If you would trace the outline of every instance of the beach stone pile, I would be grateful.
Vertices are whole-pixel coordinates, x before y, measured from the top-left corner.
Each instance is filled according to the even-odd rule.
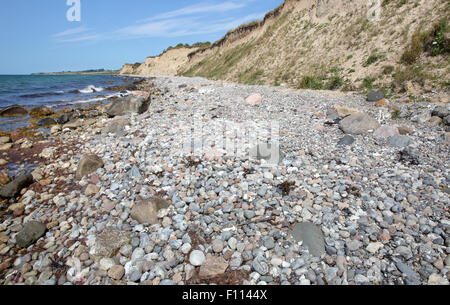
[[[2,205],[9,211],[0,215],[0,284],[80,285],[109,284],[147,285],[214,284],[338,285],[387,284],[448,284],[450,275],[449,200],[449,137],[445,124],[429,125],[431,117],[448,115],[448,105],[441,109],[429,104],[405,105],[392,100],[383,107],[367,101],[367,96],[327,91],[294,90],[281,87],[247,86],[196,78],[158,77],[151,80],[160,94],[151,98],[144,112],[139,106],[111,117],[106,113],[85,124],[56,130],[49,137],[62,145],[43,152],[46,157],[33,171],[31,184],[21,184],[17,192],[6,185],[0,192],[6,195]],[[224,149],[223,143],[235,143],[232,155]],[[191,136],[192,130],[201,132],[200,136]],[[141,85],[139,91],[154,90]],[[371,101],[382,97],[375,93]],[[141,93],[136,101],[146,99]]]

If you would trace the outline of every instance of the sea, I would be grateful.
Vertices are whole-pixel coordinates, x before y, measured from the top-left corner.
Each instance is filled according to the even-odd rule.
[[[106,75],[102,74],[88,75],[0,75],[0,109],[14,105],[18,105],[22,106],[26,109],[31,109],[36,107],[45,106],[58,110],[67,107],[73,107],[106,101],[112,97],[127,94],[108,90],[110,87],[126,85],[136,79],[134,78],[115,75]],[[0,118],[0,131],[10,131],[22,127],[27,126],[29,117],[20,117]]]

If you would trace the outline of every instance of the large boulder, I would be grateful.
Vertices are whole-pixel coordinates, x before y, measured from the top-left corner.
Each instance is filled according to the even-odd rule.
[[[108,124],[108,125],[103,128],[102,133],[102,134],[107,135],[111,133],[117,136],[122,136],[126,135],[125,126],[129,125],[130,124],[129,120],[125,119],[115,119],[109,123]]]
[[[0,197],[5,198],[13,198],[19,195],[21,190],[26,187],[27,187],[33,183],[33,176],[30,174],[26,175],[23,175],[18,177],[11,182],[9,183],[0,190]]]
[[[104,165],[103,160],[99,157],[96,155],[92,154],[88,154],[83,156],[78,166],[76,173],[76,177],[79,179],[89,174],[94,172],[99,168],[103,167]]]
[[[37,241],[41,237],[45,234],[46,228],[45,224],[35,221],[31,221],[27,223],[26,223],[24,227],[16,236],[16,240],[17,246],[21,248],[25,248],[31,245]]]
[[[202,264],[199,271],[199,277],[202,279],[210,279],[217,276],[224,274],[227,268],[228,268],[228,264],[226,260],[225,260],[221,257],[212,256],[211,254],[206,255],[206,259]]]
[[[106,111],[107,115],[111,117],[120,116],[131,113],[141,114],[147,111],[149,107],[150,103],[150,98],[146,99],[141,97],[137,97],[132,95],[120,99],[112,104],[110,108]]]
[[[137,221],[142,224],[143,223],[154,224],[158,223],[158,213],[160,210],[168,208],[171,205],[168,201],[161,198],[154,197],[149,199],[141,201],[135,204],[132,209],[130,214],[131,218]]]
[[[30,116],[37,117],[43,117],[52,115],[55,113],[51,108],[44,106],[36,108],[35,108],[30,111]]]
[[[16,105],[14,105],[0,110],[0,116],[3,117],[22,116],[27,115],[28,113],[28,111],[24,108],[20,106]]]
[[[366,133],[372,130],[376,130],[380,125],[378,121],[366,114],[354,114],[347,117],[340,121],[339,127],[344,133],[349,134],[357,135]]]

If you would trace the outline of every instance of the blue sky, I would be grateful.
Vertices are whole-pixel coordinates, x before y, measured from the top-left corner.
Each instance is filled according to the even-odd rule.
[[[66,15],[71,6],[67,5],[67,0],[1,0],[0,5],[0,66],[0,74],[27,74],[35,72],[75,71],[89,69],[118,69],[125,63],[143,62],[147,56],[158,55],[170,45],[174,46],[179,43],[194,43],[200,41],[215,41],[220,38],[229,30],[241,24],[263,18],[266,12],[278,6],[284,0],[195,0],[191,1],[173,0],[160,1],[154,0],[81,0],[81,21],[68,21]]]

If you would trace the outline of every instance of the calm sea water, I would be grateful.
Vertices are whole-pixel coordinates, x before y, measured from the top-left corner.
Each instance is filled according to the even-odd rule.
[[[45,105],[56,109],[83,104],[94,103],[105,100],[120,93],[107,90],[108,87],[123,85],[133,80],[131,78],[112,75],[0,75],[0,108],[3,108],[14,105],[20,105],[28,109]],[[0,118],[0,129],[5,131],[10,130],[27,125],[27,118],[23,117],[21,118]]]

